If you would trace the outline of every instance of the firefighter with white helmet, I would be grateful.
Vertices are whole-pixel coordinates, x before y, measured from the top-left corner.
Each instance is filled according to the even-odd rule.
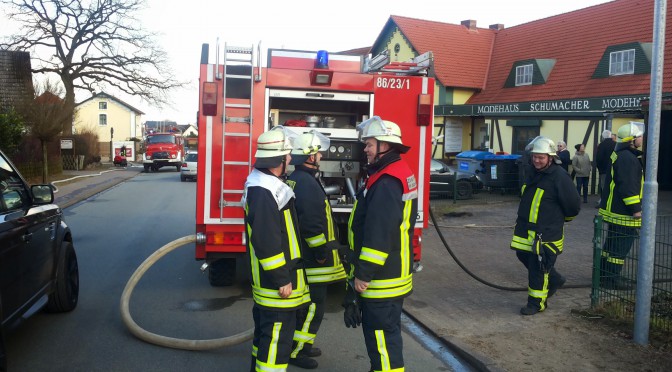
[[[570,221],[580,212],[580,198],[570,176],[561,166],[557,156],[555,143],[546,137],[538,136],[525,149],[530,152],[531,164],[522,165],[530,168],[521,189],[521,197],[511,246],[516,252],[516,256],[528,270],[528,295],[527,304],[519,311],[524,315],[533,315],[546,309],[547,301],[565,282],[565,278],[555,270],[554,266],[557,256],[563,251],[564,233],[564,223]]]
[[[284,181],[286,165],[290,160],[292,147],[289,131],[281,127],[277,127],[260,135],[257,141],[256,161],[253,169],[246,181],[242,201],[244,206],[247,237],[247,249],[249,254],[252,291],[254,301],[253,316],[255,326],[252,352],[251,371],[268,370],[286,370],[290,358],[292,343],[296,322],[297,311],[308,306],[310,302],[310,296],[304,269],[301,263],[302,258],[299,243],[298,222],[294,206],[295,201],[294,192]]]
[[[327,285],[345,281],[346,275],[338,251],[337,233],[332,216],[330,203],[321,181],[319,167],[323,152],[329,150],[330,140],[325,135],[314,129],[309,132],[301,134],[293,141],[292,158],[290,164],[295,166],[286,183],[293,189],[296,196],[295,204],[299,222],[300,241],[312,302],[309,307],[299,310],[290,363],[297,366],[308,369],[317,368],[318,362],[312,358],[322,354],[321,350],[313,345],[324,316],[327,293]]]
[[[602,190],[599,213],[607,224],[607,238],[603,247],[601,262],[601,272],[600,283],[603,288],[620,290],[631,289],[633,285],[620,275],[626,258],[636,237],[638,237],[641,224],[642,203],[644,178],[641,158],[643,153],[639,149],[643,144],[644,124],[639,122],[631,122],[620,127],[617,132],[618,139],[611,157],[611,166],[605,177],[605,186]]]
[[[375,116],[358,125],[361,141],[365,143],[365,151],[368,162],[367,169],[368,177],[364,186],[358,193],[348,225],[348,240],[352,252],[349,264],[347,292],[343,304],[345,308],[344,319],[346,326],[354,328],[361,323],[372,371],[395,370],[401,371],[404,367],[400,319],[404,298],[412,293],[413,239],[413,229],[417,213],[417,184],[414,174],[401,156],[411,148],[402,142],[402,134],[397,124]]]

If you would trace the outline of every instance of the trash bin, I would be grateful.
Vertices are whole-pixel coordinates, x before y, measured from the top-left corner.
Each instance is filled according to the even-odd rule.
[[[484,186],[495,189],[502,189],[502,191],[518,189],[519,185],[518,159],[522,156],[520,155],[495,155],[483,159],[483,164],[485,168],[484,177]]]
[[[456,155],[456,160],[458,168],[458,171],[467,173],[476,174],[485,173],[486,169],[483,164],[484,159],[495,157],[495,155],[489,152],[485,151],[466,151],[460,153]]]

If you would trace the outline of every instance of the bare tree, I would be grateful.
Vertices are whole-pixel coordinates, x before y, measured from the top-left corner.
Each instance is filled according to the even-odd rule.
[[[185,86],[184,82],[177,81],[168,69],[166,54],[155,40],[156,35],[143,29],[134,15],[145,6],[143,0],[0,0],[0,5],[8,5],[6,15],[20,24],[20,30],[4,44],[0,44],[0,49],[33,51],[35,61],[33,73],[54,73],[60,76],[65,92],[65,103],[74,108],[75,98],[75,89],[84,89],[94,93],[110,85],[129,95],[138,96],[147,101],[160,106],[167,103],[167,94],[170,89]],[[63,127],[63,133],[68,135],[72,133],[71,120]],[[50,49],[46,53],[40,54],[45,48]]]
[[[43,169],[42,174],[44,184],[48,179],[48,157],[47,144],[55,139],[62,132],[62,128],[67,124],[71,117],[73,112],[73,107],[62,98],[63,94],[63,88],[49,80],[45,80],[44,82],[35,84],[33,97],[24,100],[18,103],[17,110],[23,117],[28,134],[40,140],[43,162]]]

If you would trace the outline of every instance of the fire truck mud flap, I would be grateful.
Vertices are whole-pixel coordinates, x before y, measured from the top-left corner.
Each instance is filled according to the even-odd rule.
[[[211,285],[215,287],[230,286],[234,284],[236,272],[236,258],[223,258],[214,261],[209,264],[208,278]]]
[[[159,335],[148,331],[140,327],[133,319],[130,313],[129,305],[132,292],[140,279],[151,266],[164,256],[174,250],[182,246],[196,242],[196,235],[189,235],[171,242],[160,248],[147,258],[135,271],[127,283],[121,296],[120,307],[123,322],[132,334],[138,338],[146,342],[165,347],[187,350],[210,350],[239,344],[252,339],[253,333],[252,328],[237,334],[223,338],[202,340],[193,340],[176,338]]]

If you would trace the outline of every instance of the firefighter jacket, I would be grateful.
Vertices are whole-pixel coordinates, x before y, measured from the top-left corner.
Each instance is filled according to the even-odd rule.
[[[600,205],[599,214],[603,216],[604,221],[619,225],[633,227],[641,227],[641,218],[632,217],[634,213],[642,211],[643,183],[644,183],[643,172],[643,167],[640,159],[642,152],[636,149],[629,147],[629,144],[618,143],[615,149],[611,156],[612,165],[610,171],[606,174],[605,181],[605,186],[602,190]]]
[[[242,201],[245,209],[245,219],[247,238],[247,247],[251,268],[251,282],[254,301],[259,306],[274,310],[295,310],[310,302],[309,292],[303,267],[298,235],[296,214],[294,210],[294,193],[282,180],[265,170],[254,169],[247,179]],[[287,298],[281,298],[278,292],[279,288],[292,282],[292,294]]]
[[[369,176],[363,189],[359,191],[348,225],[350,247],[354,252],[349,274],[349,278],[355,277],[369,283],[368,289],[359,295],[365,301],[381,301],[406,297],[412,292],[412,274],[413,256],[412,247],[413,233],[417,212],[417,184],[413,173],[397,152],[389,152],[368,170]]]
[[[318,173],[317,169],[313,169],[299,164],[289,177],[287,183],[293,190],[296,196],[295,206],[298,217],[302,251],[307,276],[309,284],[328,284],[344,280],[346,275],[338,253],[339,244],[336,239],[336,233],[329,201],[320,181],[317,177]],[[327,260],[321,264],[316,260]]]
[[[530,175],[525,181],[521,189],[521,198],[517,214],[517,219],[511,244],[511,248],[523,251],[539,253],[534,247],[539,248],[535,244],[535,240],[538,236],[554,254],[560,254],[563,248],[564,234],[564,223],[572,220],[580,212],[580,197],[570,177],[560,165],[552,164],[547,168],[539,172],[531,165]]]

